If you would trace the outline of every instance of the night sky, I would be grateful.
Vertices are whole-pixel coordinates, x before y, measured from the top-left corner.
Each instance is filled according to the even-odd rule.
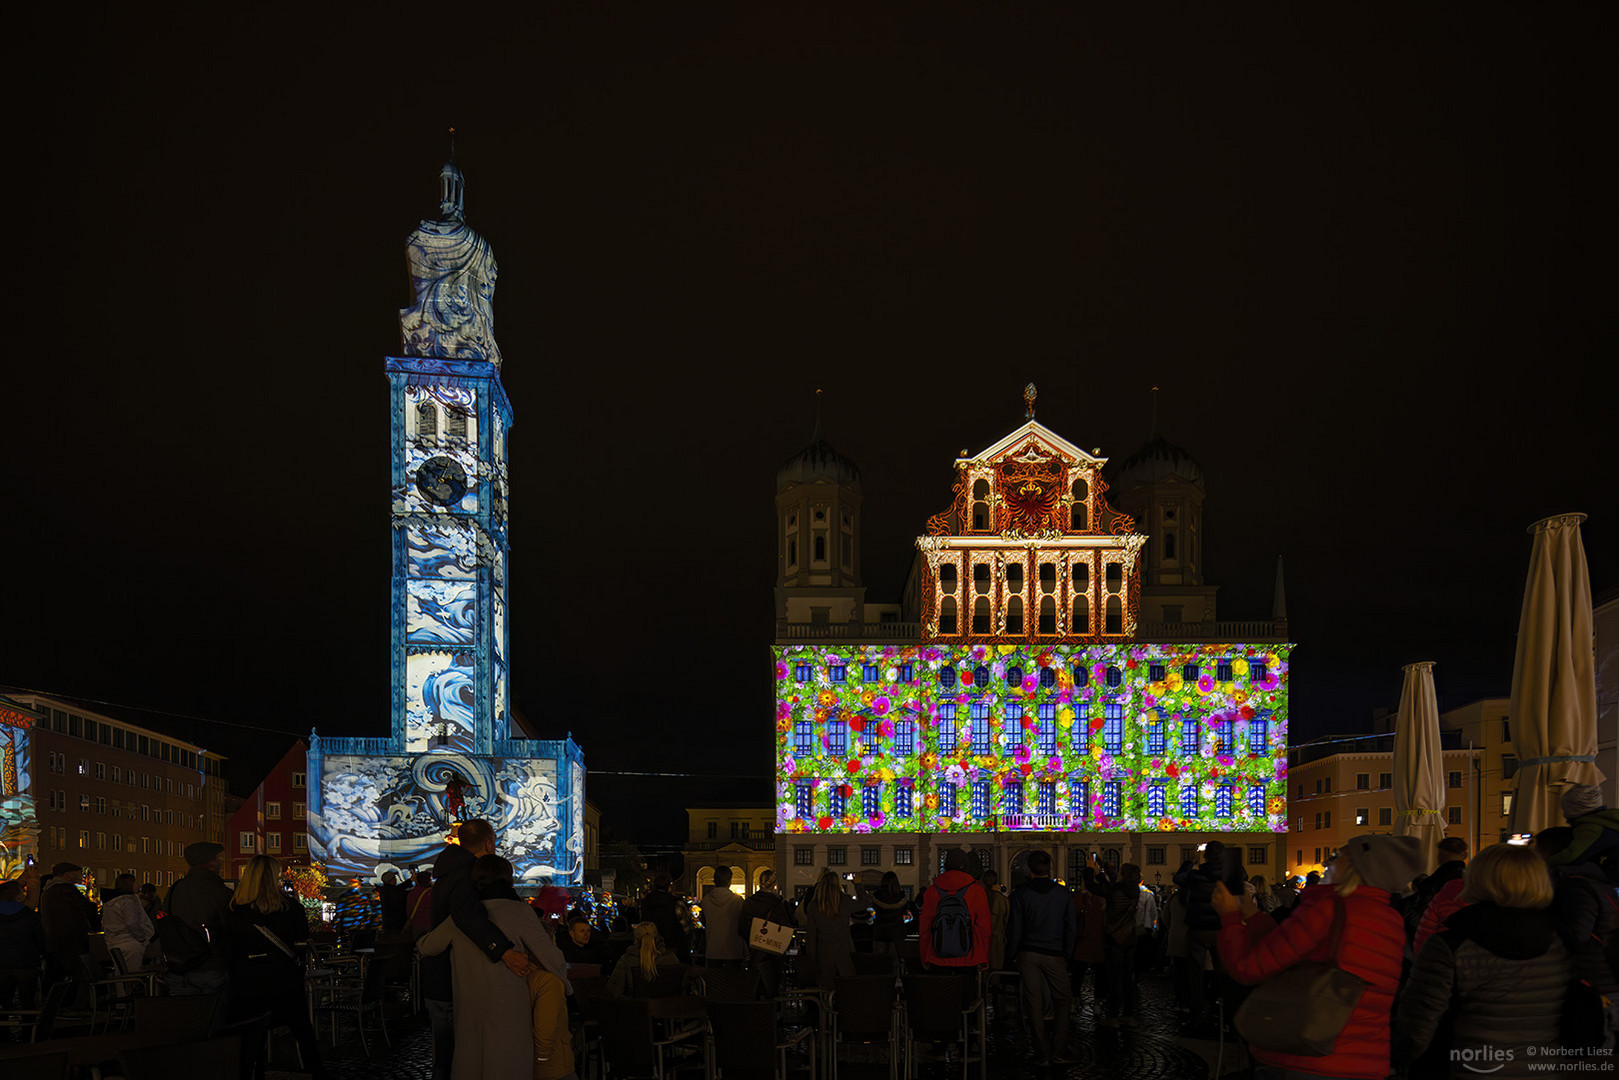
[[[1613,9],[1484,5],[1436,9],[1197,5],[1120,15],[1072,6],[775,8],[685,4],[547,8],[526,23],[477,23],[452,7],[407,26],[330,4],[319,21],[258,9],[35,11],[11,138],[14,350],[7,366],[6,583],[0,682],[211,718],[196,737],[233,756],[248,787],[290,731],[386,735],[389,547],[385,355],[397,350],[406,233],[436,210],[436,175],[454,124],[470,221],[500,258],[496,327],[513,404],[513,702],[549,734],[575,733],[594,772],[591,792],[622,833],[660,841],[684,829],[679,808],[770,772],[774,471],[808,441],[819,386],[828,438],[863,469],[867,598],[896,600],[926,516],[947,504],[956,452],[980,449],[1022,421],[1022,385],[1039,384],[1039,419],[1082,446],[1125,457],[1147,439],[1156,384],[1160,432],[1198,458],[1207,476],[1205,571],[1224,619],[1268,616],[1276,554],[1287,559],[1295,739],[1367,727],[1372,707],[1397,703],[1402,663],[1431,658],[1442,708],[1507,691],[1534,519],[1580,509],[1595,590],[1619,584],[1614,438]],[[682,783],[608,777],[608,770],[685,771],[711,777]]]

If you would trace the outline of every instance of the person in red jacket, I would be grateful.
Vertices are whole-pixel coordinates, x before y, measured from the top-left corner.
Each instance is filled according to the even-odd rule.
[[[932,969],[982,968],[987,966],[990,952],[992,923],[988,898],[983,887],[969,871],[970,859],[967,851],[957,848],[946,853],[944,870],[923,893],[919,930],[921,958]],[[953,941],[943,940],[943,955],[935,945],[935,929],[944,935],[955,927],[935,926],[940,905],[947,897],[957,895],[965,903],[970,921],[970,940],[964,953],[959,951],[959,934]]]
[[[1384,1080],[1390,1073],[1390,1015],[1401,973],[1405,937],[1402,917],[1390,904],[1391,890],[1403,889],[1421,868],[1422,855],[1415,837],[1367,836],[1352,838],[1339,853],[1324,884],[1304,889],[1295,911],[1280,924],[1259,911],[1251,897],[1236,898],[1220,882],[1211,899],[1222,923],[1217,945],[1226,972],[1239,983],[1254,986],[1302,961],[1330,962],[1365,981],[1366,990],[1339,1035],[1332,1053],[1321,1057],[1284,1054],[1253,1045],[1251,1050],[1256,1063],[1283,1071],[1288,1078],[1317,1076],[1361,1080]],[[1340,938],[1333,944],[1334,915],[1340,904],[1343,912]]]
[[[1413,941],[1413,955],[1420,954],[1428,938],[1443,928],[1447,919],[1467,905],[1460,897],[1465,883],[1463,878],[1457,878],[1446,883],[1427,905]]]

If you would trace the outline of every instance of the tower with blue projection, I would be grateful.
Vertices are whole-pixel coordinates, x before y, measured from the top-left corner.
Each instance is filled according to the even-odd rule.
[[[335,877],[374,876],[389,868],[408,870],[433,859],[458,821],[481,817],[496,826],[498,847],[527,882],[577,883],[582,877],[584,774],[582,751],[573,741],[513,738],[510,731],[509,566],[507,445],[514,417],[500,378],[502,357],[493,335],[492,299],[498,271],[491,245],[464,221],[464,177],[452,161],[441,169],[439,216],[422,223],[409,237],[407,258],[416,300],[401,313],[402,356],[386,358],[391,464],[390,732],[386,738],[310,738],[308,812],[311,854]]]

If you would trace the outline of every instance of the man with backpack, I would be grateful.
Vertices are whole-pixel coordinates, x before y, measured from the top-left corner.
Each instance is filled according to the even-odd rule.
[[[220,876],[222,844],[200,841],[185,848],[184,856],[190,870],[170,888],[166,901],[167,915],[159,920],[157,930],[167,961],[167,978],[170,995],[220,994],[215,1016],[225,1015],[223,998],[229,987],[226,917],[232,894]]]
[[[988,964],[992,933],[991,913],[987,893],[970,871],[970,857],[964,849],[956,848],[946,853],[945,869],[923,893],[919,936],[922,961],[931,970],[942,971],[983,968]]]

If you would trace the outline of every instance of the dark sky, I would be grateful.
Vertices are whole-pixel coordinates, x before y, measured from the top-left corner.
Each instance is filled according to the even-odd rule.
[[[1022,384],[1040,384],[1039,418],[1080,445],[1127,456],[1148,436],[1150,386],[1161,385],[1160,428],[1206,470],[1206,570],[1226,619],[1268,615],[1275,554],[1285,554],[1294,638],[1294,737],[1365,726],[1372,706],[1398,700],[1401,663],[1433,658],[1442,707],[1507,690],[1533,519],[1580,508],[1595,588],[1619,582],[1614,486],[1612,9],[1485,5],[1423,10],[1192,5],[1119,15],[1071,6],[777,8],[683,4],[543,8],[526,23],[477,23],[451,8],[406,26],[330,4],[319,21],[262,10],[36,10],[13,128],[12,332],[22,334],[7,368],[7,587],[0,681],[202,715],[253,728],[383,735],[387,726],[388,460],[384,356],[397,348],[405,234],[433,212],[447,126],[457,126],[469,218],[501,259],[496,323],[513,407],[513,699],[549,732],[574,731],[594,769],[767,775],[773,471],[808,440],[819,385],[830,439],[863,468],[869,597],[895,599],[926,516],[946,504],[955,452],[981,448],[1021,421]],[[722,790],[724,779],[671,787],[597,776],[592,790],[623,823],[655,797],[671,808]],[[265,756],[238,728],[214,727],[207,738],[237,757]]]

